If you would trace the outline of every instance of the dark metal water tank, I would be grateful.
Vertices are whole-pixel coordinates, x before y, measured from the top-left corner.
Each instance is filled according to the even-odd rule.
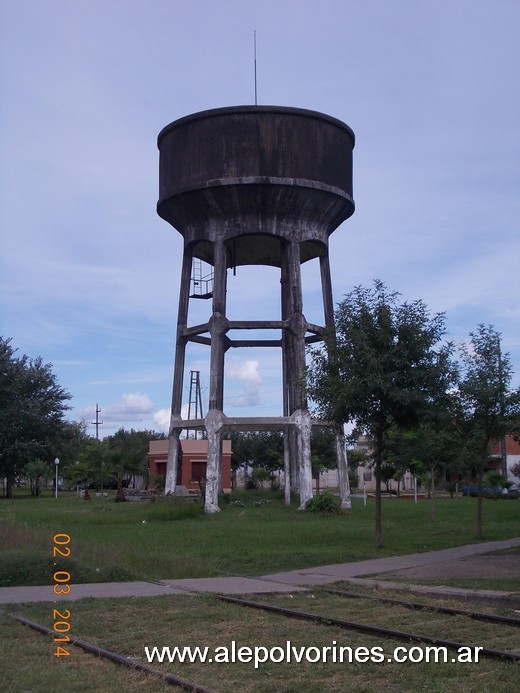
[[[193,247],[193,255],[212,263],[214,240],[223,239],[229,251],[229,265],[262,264],[280,265],[280,245],[286,240],[300,240],[302,261],[319,256],[326,247],[329,234],[353,213],[352,180],[352,154],[355,139],[352,130],[341,121],[314,111],[286,107],[264,106],[241,106],[209,110],[184,117],[166,126],[159,135],[160,165],[160,191],[157,209],[159,215],[183,234],[186,243]]]

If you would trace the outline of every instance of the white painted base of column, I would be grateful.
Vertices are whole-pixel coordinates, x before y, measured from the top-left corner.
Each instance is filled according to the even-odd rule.
[[[223,420],[223,416],[222,412],[215,410],[210,410],[206,418],[206,427],[208,442],[205,499],[205,513],[212,514],[219,512],[218,498],[220,483],[220,474],[222,449],[221,432]]]
[[[165,481],[165,489],[164,491],[165,495],[174,495],[175,493],[177,475],[179,442],[180,430],[176,429],[169,435],[169,442],[167,466]]]
[[[304,410],[298,410],[293,415],[297,427],[298,435],[298,455],[299,487],[300,503],[299,510],[305,510],[305,506],[308,500],[312,499],[313,495],[312,480],[311,455],[310,445],[311,427],[311,417],[309,412]]]
[[[346,509],[350,510],[352,507],[350,487],[348,471],[348,464],[345,441],[345,437],[342,431],[336,431],[336,449],[338,473],[338,483],[341,503],[340,504],[341,509]]]

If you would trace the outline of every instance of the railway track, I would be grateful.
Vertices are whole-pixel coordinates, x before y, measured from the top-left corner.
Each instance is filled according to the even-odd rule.
[[[413,602],[406,600],[400,600],[393,598],[382,597],[347,591],[331,589],[323,589],[322,591],[326,593],[353,599],[362,599],[401,606],[414,610],[427,611],[455,616],[460,615],[476,620],[520,627],[520,618],[511,617],[472,611],[437,605],[426,604],[419,602]]]
[[[328,613],[309,612],[285,607],[271,603],[242,599],[225,595],[217,595],[218,599],[225,602],[243,606],[248,608],[266,611],[284,617],[304,620],[329,626],[334,626],[344,629],[386,638],[428,644],[458,650],[465,647],[474,647],[475,644],[398,629],[390,628],[371,623],[338,618]],[[520,661],[520,651],[503,650],[480,646],[480,656],[501,660]],[[452,616],[457,615],[475,619],[477,612],[467,612],[463,610],[449,610],[444,613],[444,609],[439,614]],[[400,605],[410,608],[410,602],[401,602]],[[497,625],[504,625],[504,621],[493,621]],[[518,627],[517,619],[512,619],[515,624],[507,624]],[[435,606],[428,609],[439,611]],[[364,598],[363,594],[358,596],[359,600]],[[477,614],[483,618],[486,614]],[[399,599],[394,601],[399,603]]]
[[[206,688],[184,678],[171,674],[164,674],[155,670],[136,660],[121,654],[97,646],[70,635],[70,644],[74,645],[92,654],[109,660],[130,669],[142,672],[162,679],[169,684],[193,693],[215,693],[210,689]],[[38,632],[53,637],[56,635],[55,631],[42,625],[25,618],[14,614],[12,618]]]
[[[289,598],[285,595],[269,595],[271,602],[246,599],[224,595],[215,595],[216,600],[250,609],[268,612],[283,618],[298,619],[323,626],[330,626],[353,632],[357,632],[384,639],[442,647],[452,650],[475,648],[476,644],[465,639],[438,636],[435,631],[442,632],[446,625],[455,620],[458,624],[476,620],[488,623],[483,628],[492,629],[501,636],[494,641],[499,643],[510,637],[507,647],[484,647],[479,644],[479,657],[511,662],[520,662],[520,644],[518,640],[518,630],[520,619],[516,618],[430,604],[324,588],[317,591],[315,595],[308,593],[298,594],[297,599],[313,606],[311,611],[280,605]],[[101,657],[128,668],[160,678],[168,684],[197,693],[213,693],[207,687],[173,674],[165,674],[150,667],[138,660],[79,639],[71,635],[70,643],[96,656]],[[399,609],[418,612],[419,623],[414,622],[411,630],[391,627],[389,613]],[[54,630],[18,615],[13,614],[12,618],[36,631],[52,637],[56,635]],[[493,638],[484,632],[478,635],[482,642],[494,642]],[[349,606],[344,608],[350,618],[340,618],[342,610],[338,605],[342,602]],[[390,610],[377,610],[377,604],[389,605]],[[464,633],[464,627],[459,625],[452,633]],[[357,610],[350,607],[352,603],[360,604]],[[431,633],[421,632],[423,627]],[[474,626],[471,638],[475,639]],[[363,616],[354,620],[353,616]],[[372,610],[365,606],[372,605]]]

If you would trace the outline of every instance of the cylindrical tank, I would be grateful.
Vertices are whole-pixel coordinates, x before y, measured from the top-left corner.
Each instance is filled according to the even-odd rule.
[[[285,241],[300,241],[302,262],[325,253],[329,234],[353,213],[352,180],[352,153],[354,146],[354,133],[346,124],[332,117],[310,110],[272,106],[240,106],[208,110],[179,119],[164,128],[157,139],[160,152],[160,190],[157,213],[180,232],[195,256],[213,264],[213,245],[216,240],[224,240],[228,253],[228,265],[264,264],[281,266],[281,245]]]

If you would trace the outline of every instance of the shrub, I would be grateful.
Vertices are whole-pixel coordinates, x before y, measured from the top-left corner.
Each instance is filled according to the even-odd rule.
[[[330,491],[326,491],[308,500],[305,505],[305,509],[310,512],[319,512],[337,514],[341,512],[339,497],[334,496]]]
[[[247,490],[255,490],[259,488],[259,484],[258,480],[254,477],[252,476],[248,476],[245,482],[244,488]]]
[[[270,485],[270,490],[272,491],[276,491],[280,490],[281,487],[279,478],[275,477],[274,476],[271,480]]]

